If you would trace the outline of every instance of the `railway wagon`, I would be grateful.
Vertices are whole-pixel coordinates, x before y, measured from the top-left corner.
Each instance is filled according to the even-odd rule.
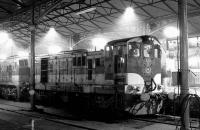
[[[146,114],[157,114],[162,106],[162,90],[160,86],[161,82],[161,49],[159,41],[155,37],[144,35],[146,36],[141,36],[115,40],[108,43],[103,50],[90,52],[86,50],[77,50],[67,51],[54,55],[40,56],[36,58],[35,69],[35,82],[36,100],[43,101],[68,103],[76,106],[77,107],[87,106],[87,109],[98,109],[121,110],[127,111],[135,115]],[[15,97],[27,97],[26,92],[28,92],[30,76],[30,69],[28,59],[20,59],[16,60],[10,60],[10,62],[6,61],[1,62],[1,66],[5,66],[1,71],[0,79],[4,78],[5,75],[11,78],[9,82],[0,81],[1,87],[7,90],[8,86],[15,86]],[[9,66],[11,66],[12,70],[8,70]],[[13,69],[15,64],[17,66]]]

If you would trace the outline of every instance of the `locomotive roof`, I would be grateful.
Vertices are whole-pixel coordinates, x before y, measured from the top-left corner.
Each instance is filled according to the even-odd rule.
[[[132,37],[121,39],[114,40],[107,43],[107,45],[116,45],[116,42],[121,42],[128,41],[135,38],[141,38],[143,40],[150,37],[153,38],[155,38],[157,41],[157,38],[153,36],[149,35],[141,35],[143,36]]]

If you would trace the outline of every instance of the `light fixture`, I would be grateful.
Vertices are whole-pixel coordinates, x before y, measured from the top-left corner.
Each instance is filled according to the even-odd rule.
[[[95,48],[96,50],[100,50],[104,48],[104,47],[108,41],[108,39],[106,39],[106,38],[102,36],[99,36],[92,39],[92,44]]]
[[[46,39],[49,41],[55,40],[55,37],[59,35],[58,34],[55,29],[55,28],[52,27],[48,29],[50,30],[46,33],[45,38]]]
[[[83,14],[89,12],[96,10],[96,7],[90,7],[92,8],[88,8],[84,10],[81,10],[75,13],[77,15]]]
[[[9,40],[9,36],[7,32],[5,31],[0,31],[0,35],[1,39],[0,38],[0,43],[4,43],[8,41]]]
[[[139,20],[138,22],[139,18],[136,14],[133,8],[134,7],[127,7],[124,12],[119,18],[117,23],[117,27],[115,28],[120,28],[117,30],[122,30],[128,32],[126,31],[130,31],[133,27],[137,27],[139,22]]]
[[[49,28],[49,31],[46,33],[51,36],[51,35],[55,35],[57,33],[54,27]]]
[[[50,27],[49,30],[49,32],[55,32],[55,28],[54,27]]]
[[[0,54],[0,60],[5,60],[7,57],[8,56],[4,54]]]
[[[127,7],[125,10],[125,14],[127,15],[131,15],[135,12],[134,11],[132,7]]]
[[[73,47],[69,47],[69,50],[73,50]]]
[[[137,19],[136,15],[133,8],[131,7],[127,7],[125,10],[125,11],[123,15],[123,21],[126,22],[132,22]]]
[[[9,38],[6,43],[6,47],[9,48],[13,46],[14,45],[14,41],[10,38]]]
[[[173,27],[166,27],[164,30],[164,35],[168,38],[173,38],[179,36],[179,30],[177,28]]]

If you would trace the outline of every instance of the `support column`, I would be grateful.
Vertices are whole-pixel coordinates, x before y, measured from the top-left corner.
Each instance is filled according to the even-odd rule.
[[[36,28],[35,25],[31,25],[30,27],[31,35],[31,44],[30,48],[31,52],[30,60],[31,60],[30,77],[30,97],[31,109],[34,110],[35,110],[36,106],[35,108],[35,32]]]
[[[181,109],[181,130],[189,130],[190,126],[189,125],[190,120],[188,119],[190,118],[189,113],[189,105],[187,101],[183,99],[187,99],[186,96],[188,96],[189,92],[188,81],[188,45],[188,33],[187,16],[187,0],[178,0],[178,5],[179,17],[178,17],[180,33],[180,40],[179,38],[180,44],[180,60],[181,78],[181,100],[182,104]]]
[[[36,110],[35,103],[35,35],[36,31],[35,16],[35,0],[33,0],[32,7],[31,26],[30,24],[31,38],[31,47],[30,45],[31,54],[30,58],[31,62],[30,75],[30,96],[31,110]]]

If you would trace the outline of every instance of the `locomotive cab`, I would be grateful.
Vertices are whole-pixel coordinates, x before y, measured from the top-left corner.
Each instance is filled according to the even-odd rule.
[[[105,70],[105,75],[110,76],[108,80],[113,80],[113,84],[119,91],[121,87],[124,88],[125,102],[125,109],[134,114],[154,114],[158,112],[161,102],[162,100],[156,101],[153,93],[161,92],[161,90],[157,90],[158,86],[161,82],[161,52],[160,45],[157,39],[151,36],[139,36],[141,37],[136,37],[124,39],[116,40],[108,43],[108,44],[105,48]],[[150,106],[146,105],[150,99],[153,104],[150,104]],[[155,106],[156,103],[156,108]]]
[[[155,38],[146,36],[143,37],[135,38],[134,38],[128,41],[128,51],[127,70],[127,87],[129,87],[126,92],[128,93],[132,93],[133,91],[132,92],[128,91],[132,86],[132,90],[135,90],[134,93],[147,93],[155,90],[158,85],[160,85],[161,81],[161,75],[160,73],[161,71],[160,46],[158,42]]]
[[[133,93],[133,91],[129,91],[131,88],[131,90],[135,90],[134,93],[144,93],[149,92],[154,90],[156,86],[157,85],[161,83],[161,52],[160,45],[156,38],[149,36],[140,36],[142,37],[138,37],[118,40],[110,42],[105,48],[105,79],[108,80],[113,80],[113,84],[116,85],[124,85],[125,87],[125,93]]]

